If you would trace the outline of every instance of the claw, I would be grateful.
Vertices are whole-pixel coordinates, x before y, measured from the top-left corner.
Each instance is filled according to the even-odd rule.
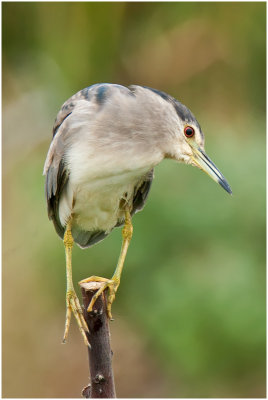
[[[74,315],[76,319],[80,332],[82,335],[85,345],[90,347],[87,337],[85,332],[89,332],[88,327],[84,318],[81,306],[80,305],[79,300],[74,290],[68,290],[66,294],[66,316],[65,329],[63,339],[63,343],[66,343],[67,338],[69,330],[72,312],[73,312]]]
[[[109,293],[107,299],[107,313],[109,320],[113,320],[111,312],[111,307],[113,302],[115,298],[115,294],[119,285],[119,282],[115,279],[108,279],[100,277],[94,276],[92,276],[79,282],[80,284],[82,283],[95,282],[100,282],[103,284],[102,285],[94,295],[91,300],[89,305],[87,309],[87,312],[91,312],[93,311],[93,307],[96,301],[101,294],[108,288]]]

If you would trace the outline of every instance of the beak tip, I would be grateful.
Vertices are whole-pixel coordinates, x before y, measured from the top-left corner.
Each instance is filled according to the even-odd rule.
[[[219,180],[218,182],[223,188],[225,190],[231,195],[233,194],[230,186],[229,185],[226,180]]]
[[[193,146],[193,157],[194,165],[198,166],[201,169],[209,175],[212,179],[220,184],[223,188],[226,191],[231,195],[232,195],[232,191],[227,181],[221,173],[216,166],[205,153],[201,148],[194,148]]]

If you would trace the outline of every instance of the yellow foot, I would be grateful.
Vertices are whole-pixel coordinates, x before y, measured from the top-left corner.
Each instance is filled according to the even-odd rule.
[[[106,288],[108,288],[107,305],[107,314],[109,319],[112,320],[111,307],[113,302],[115,298],[115,294],[118,288],[120,281],[114,278],[110,279],[108,279],[101,277],[96,276],[92,276],[90,277],[85,279],[79,282],[80,284],[82,283],[95,282],[100,282],[104,283],[102,285],[92,298],[87,310],[87,312],[91,312],[96,301],[99,296],[104,292]]]
[[[86,337],[85,331],[88,332],[88,327],[84,318],[81,306],[80,305],[79,300],[74,290],[72,288],[71,290],[67,290],[66,297],[66,314],[65,329],[63,339],[63,343],[67,343],[66,342],[69,330],[71,318],[72,311],[75,317],[81,334],[82,334],[84,342],[87,346],[90,346],[88,342],[87,335]]]

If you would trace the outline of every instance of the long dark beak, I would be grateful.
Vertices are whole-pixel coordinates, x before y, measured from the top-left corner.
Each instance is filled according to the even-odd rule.
[[[227,181],[219,170],[206,154],[200,147],[193,147],[192,145],[193,154],[192,159],[193,163],[209,175],[212,179],[218,183],[230,194],[232,194],[232,191]]]

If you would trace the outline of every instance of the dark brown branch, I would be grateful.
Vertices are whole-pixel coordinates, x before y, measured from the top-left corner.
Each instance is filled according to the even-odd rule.
[[[99,297],[94,304],[93,311],[89,313],[86,311],[92,297],[100,287],[101,284],[98,282],[80,283],[84,307],[84,316],[90,332],[87,335],[91,348],[88,348],[89,360],[90,379],[91,383],[83,390],[82,395],[86,398],[116,398],[112,364],[112,353],[110,345],[110,336],[109,323],[106,311],[106,298],[104,294]]]

